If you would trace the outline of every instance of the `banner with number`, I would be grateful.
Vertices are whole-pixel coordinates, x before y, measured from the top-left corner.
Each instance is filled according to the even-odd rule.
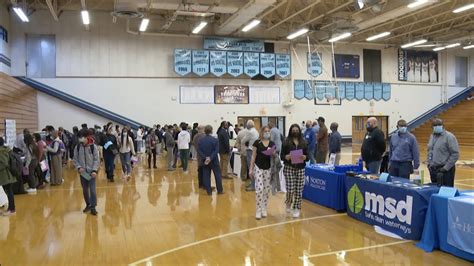
[[[373,84],[370,82],[366,82],[364,85],[364,98],[367,100],[372,100],[373,98]]]
[[[175,49],[174,52],[174,70],[178,75],[183,76],[187,75],[187,74],[191,73],[192,69],[192,59],[191,50],[185,49]]]
[[[227,72],[227,67],[226,52],[222,51],[210,51],[210,72],[214,75],[218,77],[222,76],[223,75]]]
[[[303,99],[304,97],[305,91],[305,87],[304,83],[308,81],[304,80],[294,80],[294,97],[299,100]]]
[[[378,101],[382,99],[382,92],[383,94],[382,87],[382,83],[374,83],[373,90],[373,95],[374,99]]]
[[[353,82],[346,82],[345,87],[345,98],[350,101],[355,99],[355,83]]]
[[[310,100],[314,98],[314,94],[313,85],[311,81],[310,80],[306,80],[304,83],[304,90],[305,98]]]
[[[275,75],[275,54],[269,53],[261,53],[260,56],[260,74],[267,78],[269,78]]]
[[[255,53],[248,52],[244,53],[244,73],[248,76],[252,78],[259,74],[259,53]]]
[[[391,96],[391,84],[385,83],[383,83],[382,88],[382,98],[386,101],[390,100]]]
[[[203,76],[209,73],[209,51],[197,50],[193,50],[192,53],[192,67],[193,73],[199,76]]]
[[[227,52],[227,71],[231,76],[235,77],[239,76],[243,74],[243,52]]]
[[[291,56],[288,54],[277,54],[275,55],[276,61],[276,74],[281,77],[283,78],[288,77],[291,73]]]
[[[358,83],[355,83],[355,98],[360,101],[364,99],[364,90],[365,88],[364,83],[360,82],[356,82]]]
[[[319,53],[307,53],[307,71],[311,76],[315,77],[319,76],[322,72],[322,67],[321,56],[323,56]]]
[[[345,99],[345,91],[346,83],[344,82],[338,82],[337,87],[338,85],[338,90],[339,98],[342,99],[340,100]]]
[[[322,81],[318,80],[319,81],[315,81],[315,85],[316,97],[318,100],[323,100],[326,92],[326,81]]]

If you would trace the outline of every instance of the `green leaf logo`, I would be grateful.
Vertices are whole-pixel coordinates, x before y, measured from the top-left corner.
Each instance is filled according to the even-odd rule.
[[[348,202],[349,210],[352,212],[357,214],[360,213],[363,207],[364,203],[364,198],[361,192],[356,184],[354,184],[348,192],[347,198]]]

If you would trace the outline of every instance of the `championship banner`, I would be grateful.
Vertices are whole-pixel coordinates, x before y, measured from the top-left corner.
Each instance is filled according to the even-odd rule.
[[[300,100],[304,98],[305,91],[305,87],[304,83],[308,81],[305,80],[294,80],[294,98]]]
[[[203,76],[209,73],[209,51],[196,50],[192,50],[192,67],[193,73],[199,76]]]
[[[391,96],[391,84],[387,83],[383,83],[382,86],[382,99],[386,101],[390,100]]]
[[[204,37],[204,43],[203,47],[207,50],[214,50],[237,51],[260,52],[265,52],[264,41],[260,40],[242,39],[235,38],[217,37]]]
[[[192,69],[192,59],[191,50],[187,49],[175,49],[174,52],[174,70],[178,75],[183,76],[187,75],[187,74],[191,73]]]
[[[366,82],[364,85],[364,98],[369,101],[373,99],[373,84],[370,82]]]
[[[346,82],[345,86],[346,86],[345,94],[345,98],[350,101],[354,99],[355,99],[355,83],[353,82]]]
[[[259,74],[259,53],[246,52],[245,54],[244,52],[244,73],[248,76],[252,78]]]
[[[373,90],[373,98],[378,101],[380,101],[382,98],[383,91],[381,90],[383,90],[382,85],[382,83],[374,83]]]
[[[215,96],[214,103],[217,104],[249,104],[249,86],[233,85],[214,85],[214,98]]]
[[[398,80],[403,81],[413,82],[428,83],[438,82],[438,53],[436,52],[426,51],[408,50],[398,49]]]
[[[322,72],[322,68],[321,55],[320,53],[307,53],[307,71],[311,76],[315,77],[319,76]]]
[[[311,81],[312,80],[305,80],[304,85],[304,90],[305,98],[309,100],[312,100],[314,97],[314,92],[313,85]]]
[[[316,82],[315,80],[315,85],[316,97],[318,100],[322,100],[324,99],[324,95],[326,92],[326,81],[322,81],[318,80]]]
[[[235,77],[239,76],[243,74],[243,52],[227,52],[227,73],[234,77]]]
[[[214,75],[218,77],[222,76],[223,75],[227,72],[227,67],[226,52],[224,51],[210,51],[210,72]]]
[[[334,98],[336,98],[336,86],[335,84],[330,82],[331,81],[327,81],[326,84],[326,89],[325,96],[329,96],[329,95]]]
[[[341,100],[346,98],[345,97],[346,83],[344,82],[338,82],[337,87],[338,85],[338,89],[339,97]]]
[[[271,53],[261,53],[260,56],[260,74],[267,78],[269,78],[275,75],[275,54]]]
[[[291,75],[291,56],[288,54],[277,54],[275,55],[276,61],[276,74],[282,78],[289,77],[287,76]]]
[[[364,99],[364,93],[365,87],[363,82],[359,82],[355,83],[355,98],[360,101]]]

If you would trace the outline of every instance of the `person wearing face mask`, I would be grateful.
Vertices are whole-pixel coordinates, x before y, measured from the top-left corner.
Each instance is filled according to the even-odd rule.
[[[129,129],[125,126],[122,131],[122,133],[119,139],[119,146],[120,158],[122,166],[123,174],[123,178],[129,180],[130,178],[132,169],[131,164],[131,154],[136,155],[135,151],[133,138],[129,135]]]
[[[304,137],[306,141],[308,144],[308,149],[310,164],[315,164],[316,144],[316,135],[315,133],[312,129],[312,122],[309,120],[308,120],[305,125],[306,129],[304,132]]]
[[[171,125],[169,125],[164,135],[164,142],[166,147],[167,153],[167,157],[168,171],[173,171],[177,168],[173,167],[174,161],[174,152],[175,140],[173,135],[173,131],[174,127]]]
[[[376,117],[370,117],[367,121],[367,132],[364,138],[361,149],[361,155],[363,160],[365,164],[366,169],[372,174],[379,174],[382,161],[382,156],[385,151],[386,147],[384,132],[378,128],[378,123]]]
[[[251,169],[250,168],[250,163],[252,156],[253,152],[253,148],[252,148],[255,141],[259,138],[259,134],[257,130],[255,129],[255,125],[253,120],[248,120],[246,126],[247,124],[247,133],[242,137],[244,138],[240,141],[245,145],[246,149],[246,156],[247,170]],[[255,191],[255,180],[251,178],[250,182],[248,183],[246,187],[246,191]]]
[[[260,139],[254,142],[250,168],[249,173],[251,178],[255,180],[256,200],[256,219],[258,220],[267,216],[267,212],[268,200],[271,188],[271,158],[276,154],[275,150],[271,155],[264,154],[265,151],[276,146],[274,142],[270,140],[271,136],[270,129],[267,125],[261,128]]]
[[[413,173],[418,174],[418,169],[420,165],[419,156],[419,150],[417,141],[415,136],[407,131],[407,123],[404,119],[397,121],[397,132],[391,136],[390,142],[389,165],[389,174],[392,176],[405,178],[409,179],[410,174]]]
[[[106,133],[103,139],[102,147],[103,146],[104,147],[103,152],[105,168],[107,178],[109,182],[114,182],[114,175],[115,163],[114,163],[116,155],[119,153],[118,148],[117,139],[115,135],[114,134],[114,130],[113,125],[110,121],[106,127]]]
[[[428,167],[432,183],[437,183],[440,185],[453,187],[455,174],[455,164],[459,157],[459,146],[456,137],[450,132],[444,129],[443,122],[441,119],[434,119],[432,123],[433,131],[428,144]]]
[[[304,184],[305,162],[309,160],[308,151],[308,147],[298,124],[292,124],[289,130],[288,136],[282,144],[281,158],[284,162],[284,167],[283,172],[285,177],[286,189],[287,190],[286,197],[286,210],[288,214],[293,212],[292,217],[297,219],[300,215],[303,188]],[[291,152],[298,150],[302,150],[301,161],[293,162]]]
[[[222,178],[225,179],[231,179],[233,178],[228,176],[229,155],[231,150],[230,147],[230,138],[228,130],[228,124],[226,121],[222,121],[220,126],[217,131],[218,138],[219,142],[219,148],[220,166],[222,174]]]
[[[86,206],[83,212],[85,213],[90,212],[93,216],[97,215],[96,207],[97,203],[96,190],[96,183],[97,173],[100,163],[98,148],[94,143],[94,139],[88,130],[81,130],[79,133],[79,142],[74,151],[74,156],[73,163],[79,174],[83,192],[83,195]]]
[[[46,148],[49,157],[50,163],[49,170],[50,168],[50,185],[58,185],[62,184],[64,180],[63,180],[62,176],[63,172],[62,165],[62,156],[60,147],[61,143],[59,138],[58,131],[52,131],[51,136],[52,141],[50,143]]]

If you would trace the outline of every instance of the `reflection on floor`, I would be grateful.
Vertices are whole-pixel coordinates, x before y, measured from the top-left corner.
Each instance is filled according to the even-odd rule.
[[[84,206],[79,179],[74,169],[68,168],[65,172],[65,182],[62,186],[45,188],[34,195],[21,195],[16,197],[17,215],[9,218],[0,217],[0,265],[120,265],[138,262],[148,265],[244,265],[374,265],[378,264],[395,265],[472,265],[467,262],[442,252],[425,253],[409,242],[392,239],[375,233],[372,227],[329,209],[304,201],[302,209],[302,217],[296,220],[286,217],[283,203],[285,194],[278,194],[270,198],[268,219],[255,220],[255,193],[245,192],[243,183],[237,179],[224,181],[225,195],[208,196],[197,188],[196,163],[192,161],[190,174],[186,175],[180,170],[171,173],[165,171],[165,161],[160,159],[158,170],[149,170],[141,164],[133,172],[134,178],[127,183],[119,179],[114,183],[107,183],[102,172],[97,186],[98,200],[98,217],[81,213]],[[456,172],[456,186],[461,189],[474,189],[474,169],[459,167]],[[347,163],[354,161],[358,154],[353,155],[350,148],[344,148],[342,162]]]

